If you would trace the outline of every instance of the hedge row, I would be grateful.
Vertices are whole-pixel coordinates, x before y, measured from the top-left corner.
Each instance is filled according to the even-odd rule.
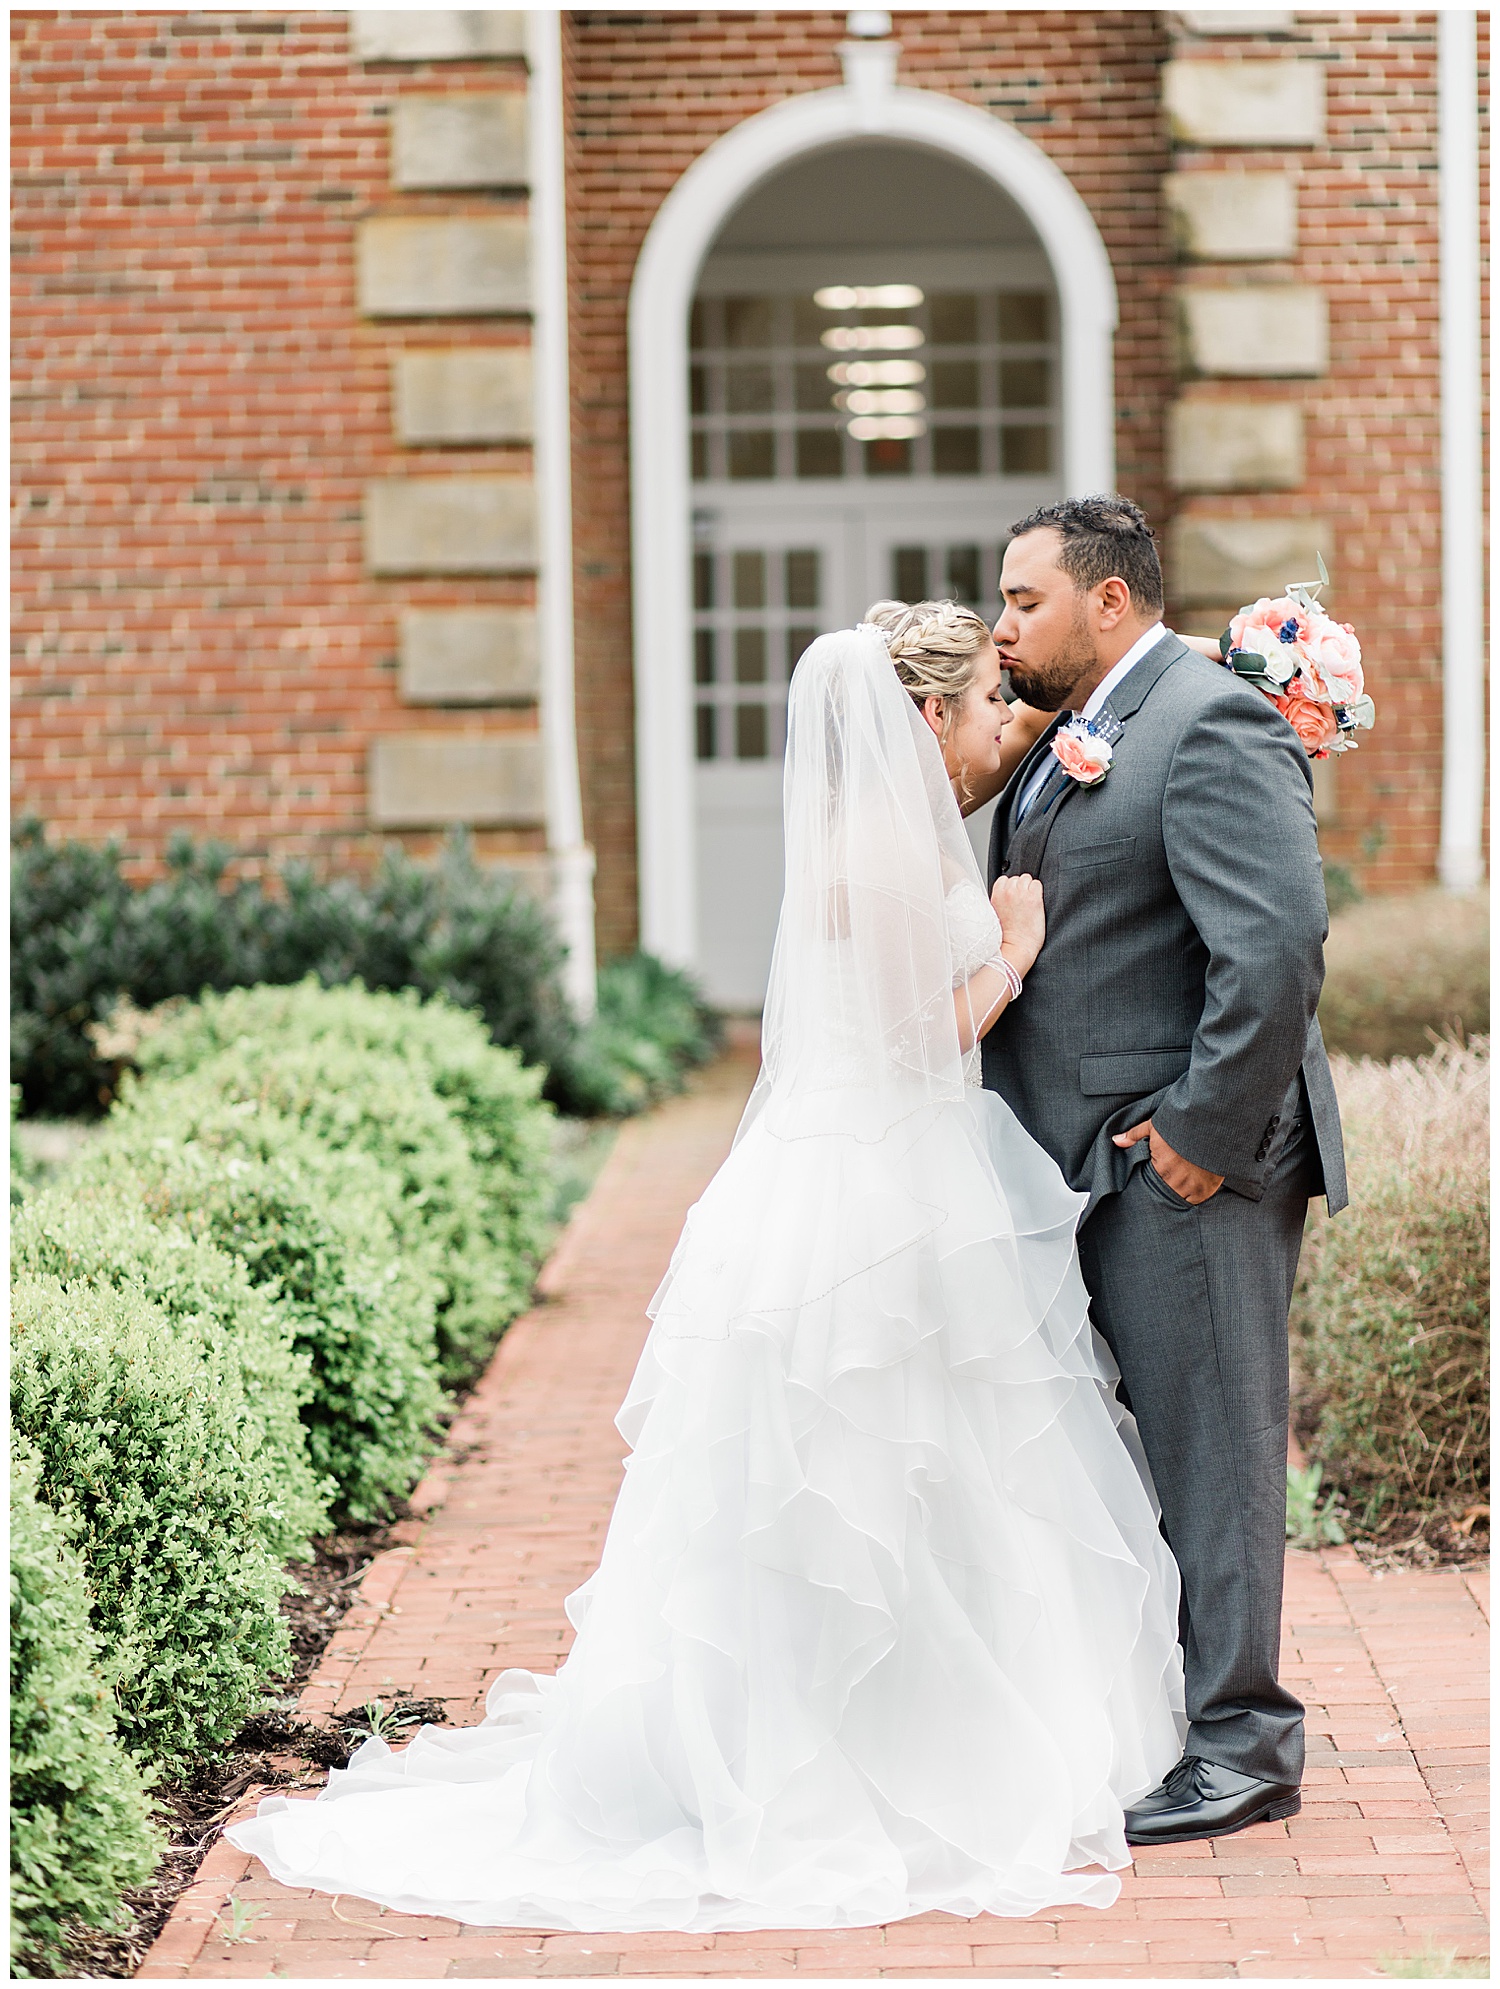
[[[1457,1518],[1486,1503],[1489,1469],[1488,1307],[1489,1301],[1488,1042],[1444,1044],[1418,1060],[1334,1062],[1350,1166],[1351,1207],[1310,1229],[1293,1319],[1311,1452],[1344,1500],[1355,1532],[1380,1534],[1391,1522],[1433,1513]]]
[[[290,1656],[280,1601],[291,1583],[285,1569],[333,1519],[375,1519],[409,1489],[431,1451],[444,1401],[442,1383],[469,1379],[529,1292],[550,1205],[550,1109],[540,1100],[541,1074],[490,1044],[482,1022],[442,1002],[310,984],[216,995],[162,1023],[101,1130],[62,1176],[25,1197],[14,1218],[12,1414],[25,1551],[15,1604],[12,1691],[21,1714],[13,1772],[14,1957],[21,1973],[50,1973],[71,1920],[107,1925],[122,1888],[143,1878],[155,1853],[147,1785],[229,1740]]]
[[[606,964],[599,977],[598,1016],[582,1028],[569,1010],[559,977],[565,951],[542,907],[502,875],[478,866],[463,835],[451,838],[437,864],[422,866],[393,850],[373,878],[318,878],[305,864],[231,882],[229,850],[177,837],[168,849],[166,875],[142,887],[124,876],[118,847],[50,840],[32,819],[19,827],[12,864],[12,1070],[31,1116],[96,1116],[112,1098],[120,1070],[101,1035],[123,1000],[147,1011],[174,997],[197,998],[203,991],[293,984],[310,977],[321,985],[414,990],[480,1015],[491,1042],[515,1049],[526,1064],[544,1072],[548,1097],[566,1111],[587,1115],[628,1113],[678,1085],[683,1069],[713,1053],[717,1024],[686,977],[642,958]]]

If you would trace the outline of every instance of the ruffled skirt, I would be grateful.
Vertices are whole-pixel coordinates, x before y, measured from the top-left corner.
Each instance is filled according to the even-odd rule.
[[[1154,1785],[1177,1758],[1184,1729],[1174,1570],[1131,1422],[1114,1397],[1115,1369],[1089,1323],[1073,1237],[1081,1202],[998,1097],[975,1093],[916,1113],[875,1138],[853,1136],[825,1114],[759,1114],[689,1218],[618,1425],[632,1451],[598,1571],[566,1605],[579,1634],[558,1674],[502,1673],[477,1728],[426,1728],[399,1754],[370,1739],[315,1800],[271,1799],[228,1835],[283,1881],[476,1924],[591,1931],[785,1929],[876,1924],[931,1910],[1022,1915],[1063,1902],[1110,1905],[1126,1863],[1122,1807]]]

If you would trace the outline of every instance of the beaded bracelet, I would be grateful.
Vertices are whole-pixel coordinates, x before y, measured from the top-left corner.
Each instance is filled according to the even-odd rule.
[[[1002,953],[997,962],[1005,977],[1009,992],[1009,998],[1013,1001],[1019,998],[1023,990],[1022,976],[1010,961]]]

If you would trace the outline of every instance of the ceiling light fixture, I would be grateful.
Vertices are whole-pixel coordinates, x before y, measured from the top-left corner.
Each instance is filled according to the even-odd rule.
[[[827,369],[829,379],[837,386],[864,387],[886,386],[901,387],[921,385],[926,379],[926,368],[922,363],[910,360],[839,361]]]
[[[920,419],[904,416],[858,416],[848,422],[848,433],[857,441],[914,439],[926,433],[926,423]]]
[[[890,351],[913,350],[925,344],[925,334],[918,326],[892,324],[888,325],[832,326],[821,334],[821,342],[825,348],[836,351]]]
[[[924,292],[920,287],[908,284],[888,284],[875,286],[830,286],[821,288],[814,293],[814,304],[823,309],[837,311],[856,309],[901,309],[918,307],[924,300]]]

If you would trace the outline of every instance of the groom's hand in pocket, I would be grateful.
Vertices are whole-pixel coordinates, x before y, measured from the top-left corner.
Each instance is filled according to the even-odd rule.
[[[1190,1204],[1199,1205],[1211,1199],[1222,1186],[1224,1177],[1197,1166],[1177,1153],[1155,1129],[1150,1119],[1114,1136],[1114,1143],[1123,1149],[1149,1137],[1151,1163],[1157,1174],[1170,1189]]]

